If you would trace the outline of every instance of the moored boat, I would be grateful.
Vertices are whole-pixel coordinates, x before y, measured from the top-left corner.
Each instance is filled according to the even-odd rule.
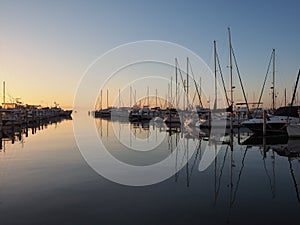
[[[300,125],[299,123],[297,124],[289,124],[287,127],[287,132],[289,137],[292,138],[300,138]]]
[[[173,108],[169,108],[169,110],[168,108],[165,114],[164,122],[167,124],[180,124],[181,122],[179,114],[177,110],[178,109]]]
[[[287,106],[289,107],[281,107],[276,110],[273,115],[266,115],[266,130],[267,134],[280,133],[287,133],[287,128],[289,125],[293,125],[298,124],[300,120],[299,119],[298,111],[299,107],[297,106],[292,106],[294,107]],[[262,134],[263,132],[263,125],[264,119],[262,118],[252,118],[254,119],[247,120],[243,122],[242,121],[242,125],[246,127],[252,131],[254,133],[258,133]]]

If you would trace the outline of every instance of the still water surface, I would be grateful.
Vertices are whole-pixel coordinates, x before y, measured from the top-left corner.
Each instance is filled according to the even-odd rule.
[[[193,129],[182,132],[172,132],[167,129],[156,124],[131,124],[126,122],[110,121],[87,117],[86,120],[94,120],[100,137],[104,145],[109,146],[110,153],[119,160],[134,165],[148,165],[161,160],[166,157],[172,152],[178,138],[183,137],[190,146],[198,146],[196,151],[190,156],[190,160],[186,163],[184,157],[178,161],[184,165],[180,171],[170,178],[160,183],[148,186],[134,187],[117,184],[106,179],[99,175],[86,163],[77,147],[73,132],[72,120],[65,120],[45,126],[33,134],[30,130],[27,138],[23,133],[20,141],[16,140],[13,145],[11,140],[3,138],[0,154],[0,216],[1,224],[140,224],[299,224],[300,205],[298,187],[300,180],[300,158],[296,154],[291,157],[286,156],[291,149],[300,151],[300,140],[285,140],[275,145],[272,141],[265,146],[249,141],[243,145],[239,144],[235,134],[233,149],[227,144],[223,144],[221,150],[211,165],[205,171],[199,172],[198,167],[205,146],[221,145],[221,142],[213,142],[201,132],[202,137],[198,137],[200,131]],[[140,152],[129,149],[137,143],[136,139],[160,143],[155,151]],[[246,133],[242,133],[240,142],[244,142],[248,138]],[[126,140],[127,146],[119,142],[120,138]]]

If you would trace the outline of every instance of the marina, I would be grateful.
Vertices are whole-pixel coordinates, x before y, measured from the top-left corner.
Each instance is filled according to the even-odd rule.
[[[5,99],[5,83],[3,83],[3,102],[0,111],[0,159],[3,183],[0,198],[0,207],[5,216],[1,218],[6,224],[33,223],[51,224],[69,220],[74,224],[82,224],[90,214],[94,217],[89,224],[98,224],[100,220],[110,224],[133,224],[133,218],[138,218],[141,224],[197,224],[202,221],[206,224],[258,224],[265,223],[276,224],[280,223],[298,224],[298,214],[300,202],[299,186],[300,144],[299,137],[300,111],[296,101],[296,96],[300,74],[300,69],[293,90],[291,101],[285,99],[285,105],[276,104],[274,95],[275,83],[273,78],[273,83],[270,108],[263,107],[260,96],[257,102],[250,103],[247,98],[231,44],[230,28],[228,28],[230,52],[230,88],[226,87],[221,69],[214,71],[214,98],[212,106],[203,89],[206,79],[196,79],[190,58],[186,57],[186,70],[181,69],[179,61],[176,57],[172,73],[165,81],[166,89],[155,88],[155,94],[150,94],[152,87],[147,84],[145,95],[140,95],[130,84],[125,88],[101,89],[93,110],[79,110],[75,98],[74,110],[63,110],[56,102],[52,107],[24,104],[18,100],[8,103]],[[239,88],[233,86],[233,61],[235,63],[241,90],[244,94],[244,102],[235,102],[233,92]],[[19,217],[15,217],[9,212],[29,205],[31,210],[19,210]],[[214,42],[214,67],[218,66],[216,42]],[[44,212],[49,210],[57,216],[51,217],[52,213],[39,216],[40,209]],[[223,91],[223,105],[217,96]],[[118,218],[111,217],[117,210],[119,214]],[[270,62],[274,59],[275,50],[273,50]],[[105,91],[106,103],[102,100]],[[131,210],[132,205],[139,211]],[[6,172],[9,168],[13,168],[12,172]],[[38,206],[34,205],[42,198]],[[221,80],[222,86],[216,84]],[[27,197],[29,189],[31,198]],[[282,214],[290,216],[282,218]],[[33,213],[38,216],[29,216]],[[27,168],[24,172],[21,168]]]
[[[98,175],[86,164],[76,146],[72,129],[72,120],[64,120],[35,128],[37,132],[33,135],[30,127],[28,137],[23,136],[20,141],[17,137],[14,142],[2,139],[4,147],[0,152],[1,172],[1,202],[2,222],[12,224],[23,223],[27,224],[38,223],[49,224],[53,222],[70,221],[75,224],[82,224],[87,216],[92,216],[89,224],[107,223],[118,224],[121,218],[124,224],[131,224],[137,220],[143,224],[163,223],[182,224],[198,224],[200,220],[209,224],[259,224],[263,221],[276,224],[281,223],[298,224],[299,198],[299,150],[300,144],[298,140],[275,136],[267,139],[253,137],[248,130],[235,131],[231,140],[230,133],[220,138],[210,136],[207,130],[193,129],[173,130],[162,124],[153,121],[143,122],[131,122],[116,121],[104,118],[96,118],[78,113],[73,116],[75,121],[82,117],[84,121],[96,122],[97,131],[108,151],[118,159],[130,164],[140,166],[159,161],[171,153],[177,153],[178,157],[171,166],[175,168],[184,165],[180,170],[167,180],[158,184],[139,188],[115,184]],[[206,151],[212,151],[216,156],[211,165],[205,171],[199,171],[199,167]],[[141,139],[150,145],[160,144],[155,150],[145,152],[133,151],[129,147],[138,146]],[[40,210],[53,212],[51,214],[39,215]],[[117,210],[119,211],[118,218],[109,216]],[[184,148],[177,148],[180,139],[184,144]],[[17,210],[18,217],[12,215],[11,210]],[[21,169],[31,167],[32,172]],[[217,146],[221,146],[220,151],[216,153]],[[123,146],[122,141],[127,143],[128,147]],[[78,212],[78,206],[85,206]],[[150,212],[155,209],[155,216]],[[54,209],[51,205],[58,205]],[[137,210],[132,210],[133,205]],[[251,211],[251,217],[247,214]]]
[[[0,109],[0,124],[1,132],[5,132],[7,130],[11,129],[15,129],[15,127],[31,126],[32,125],[41,124],[45,122],[50,121],[54,118],[71,118],[72,110],[64,110],[56,106],[54,107],[42,107],[38,106],[24,105],[17,103],[3,103]]]
[[[300,76],[299,45],[300,36],[299,1],[192,1],[74,1],[66,0],[39,1],[1,0],[0,8],[0,225],[7,225],[192,225],[299,225],[300,201],[300,106],[299,83]]]
[[[207,106],[206,102],[210,104],[210,100],[207,100],[207,96],[203,96],[202,89],[202,78],[200,75],[200,82],[197,81],[190,59],[186,56],[186,69],[181,69],[179,60],[175,58],[174,67],[175,71],[169,78],[168,85],[165,90],[161,90],[155,89],[155,96],[151,97],[152,104],[150,106],[150,87],[146,86],[147,94],[141,98],[137,99],[136,89],[133,95],[132,86],[129,89],[129,97],[130,101],[129,106],[121,106],[121,96],[120,87],[114,102],[118,99],[118,104],[110,107],[109,94],[109,89],[106,90],[106,109],[104,106],[102,88],[95,106],[95,110],[91,112],[95,118],[119,118],[117,117],[127,118],[131,121],[137,121],[162,120],[169,126],[187,126],[212,129],[213,128],[221,128],[225,129],[230,128],[232,133],[233,128],[246,127],[253,133],[265,136],[278,133],[287,135],[287,127],[290,125],[300,124],[299,118],[300,112],[299,106],[294,106],[295,102],[300,72],[299,68],[292,96],[291,101],[287,103],[286,88],[285,95],[284,106],[276,106],[275,63],[275,49],[272,49],[270,60],[268,64],[267,70],[259,97],[257,102],[252,102],[252,109],[246,94],[240,71],[231,41],[231,30],[228,26],[229,68],[229,89],[225,83],[218,55],[216,41],[213,42],[214,54],[214,79],[213,83],[214,91],[214,100],[213,107]],[[271,108],[263,107],[262,98],[265,88],[267,79],[270,72],[272,76],[271,97]],[[232,85],[237,82],[232,74],[236,71],[240,90],[242,94],[244,102],[236,102],[234,98],[234,92],[238,88]],[[223,106],[219,106],[218,88],[223,89]],[[166,97],[158,96],[158,92],[166,92],[167,89]],[[288,131],[295,132],[294,127],[290,127]],[[207,87],[213,84],[205,80]],[[294,133],[289,136],[295,136]],[[158,105],[158,97],[160,101]],[[132,104],[132,97],[134,100]]]

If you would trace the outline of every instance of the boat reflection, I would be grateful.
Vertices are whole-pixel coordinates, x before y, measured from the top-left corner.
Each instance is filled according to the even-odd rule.
[[[0,131],[0,150],[6,151],[6,144],[9,143],[14,144],[16,141],[22,143],[23,146],[24,142],[24,138],[28,137],[30,133],[33,135],[39,131],[46,129],[49,125],[53,125],[55,126],[60,123],[64,120],[72,120],[72,116],[61,116],[57,117],[53,117],[46,119],[42,120],[38,120],[35,122],[24,124],[15,125],[11,126],[12,125],[3,126],[1,130]]]
[[[181,126],[168,126],[162,122],[153,120],[128,123],[121,123],[115,121],[100,119],[96,119],[96,124],[97,122],[100,135],[106,130],[106,135],[108,139],[114,134],[110,131],[112,126],[122,131],[120,135],[123,139],[122,132],[126,132],[127,138],[129,138],[132,146],[136,140],[145,139],[145,145],[158,144],[163,139],[160,150],[169,154],[174,153],[176,156],[174,162],[174,171],[178,171],[174,174],[174,182],[181,185],[184,183],[187,188],[190,188],[193,182],[198,183],[199,176],[202,172],[198,171],[198,166],[203,158],[205,152],[209,152],[214,158],[212,163],[204,173],[208,173],[214,188],[212,189],[214,196],[213,202],[215,207],[222,202],[220,199],[224,200],[224,195],[228,195],[228,220],[230,220],[231,209],[238,200],[241,194],[247,192],[244,181],[255,182],[255,178],[247,176],[248,170],[254,167],[262,169],[261,174],[265,175],[264,180],[267,180],[264,187],[271,195],[272,199],[276,199],[276,176],[286,176],[286,174],[290,174],[292,178],[290,183],[280,184],[294,187],[297,202],[300,202],[297,180],[297,174],[298,170],[293,169],[296,163],[300,161],[300,139],[289,139],[287,135],[271,136],[265,137],[254,135],[246,129],[225,130],[223,135],[214,135],[209,129],[201,130],[199,128],[180,125]],[[284,162],[283,158],[287,158],[288,167],[280,171],[276,170],[276,165]],[[253,154],[260,155],[253,163]],[[183,147],[179,148],[179,142],[181,142]],[[151,138],[151,134],[155,136],[155,138]],[[209,171],[213,170],[213,174]]]
[[[294,186],[296,194],[297,199],[300,204],[300,199],[298,186],[297,181],[297,176],[295,175],[295,171],[293,167],[294,166],[293,161],[300,162],[300,139],[289,139],[287,143],[285,144],[277,145],[272,147],[272,148],[278,155],[282,157],[286,157],[289,164],[289,167],[291,176]]]
[[[276,183],[275,182],[276,171],[275,169],[276,157],[275,153],[280,157],[286,157],[289,165],[289,170],[295,190],[296,196],[298,203],[300,203],[299,191],[295,171],[293,168],[293,161],[300,163],[300,139],[292,139],[285,135],[280,135],[264,137],[260,136],[253,135],[247,139],[243,144],[250,146],[258,146],[262,150],[264,167],[266,174],[268,178],[273,198],[275,198]],[[271,152],[271,157],[270,155],[272,166],[272,176],[268,171],[266,163],[267,156],[267,152]]]
[[[273,150],[280,156],[287,157],[291,159],[292,158],[299,158],[300,156],[300,139],[287,139],[289,140],[285,143],[280,144],[273,146]]]
[[[287,135],[278,135],[268,136],[264,137],[260,135],[254,135],[256,134],[252,135],[242,143],[242,145],[255,146],[272,145],[276,145],[287,144],[289,139]]]

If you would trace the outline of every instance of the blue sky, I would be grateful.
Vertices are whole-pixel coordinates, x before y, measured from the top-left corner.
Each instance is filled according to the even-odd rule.
[[[284,88],[288,88],[289,94],[300,66],[299,54],[300,50],[300,38],[299,1],[178,1],[49,1],[2,1],[0,3],[0,79],[6,81],[9,94],[15,97],[21,97],[26,102],[41,104],[52,104],[54,100],[65,106],[71,107],[75,91],[79,80],[85,70],[93,60],[107,51],[121,44],[134,41],[153,39],[173,42],[189,48],[205,60],[209,66],[213,67],[213,40],[217,40],[219,54],[223,68],[224,75],[228,77],[228,53],[227,26],[231,27],[233,44],[246,89],[249,96],[258,96],[267,67],[272,48],[276,48],[276,69],[278,89],[278,105],[281,100]]]

